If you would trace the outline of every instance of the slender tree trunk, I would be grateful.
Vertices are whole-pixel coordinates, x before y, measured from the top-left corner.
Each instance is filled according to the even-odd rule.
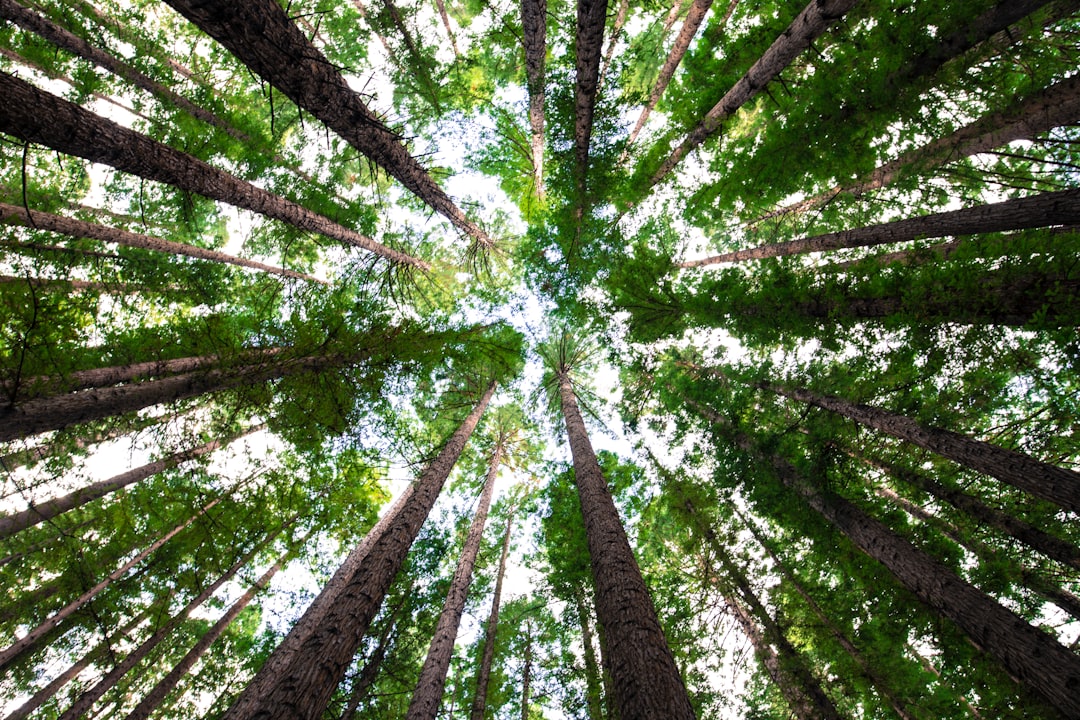
[[[60,716],[60,720],[76,720],[85,716],[97,700],[114,687],[131,670],[143,660],[166,638],[189,618],[192,613],[213,596],[222,585],[230,580],[260,552],[271,543],[284,528],[278,528],[252,549],[237,560],[228,570],[189,601],[185,607],[173,616],[137,647],[130,652],[91,688],[82,693],[72,705]],[[186,669],[177,678],[186,673]],[[275,573],[278,566],[273,567]],[[157,685],[152,693],[158,689]]]
[[[874,268],[883,269],[894,263],[906,266],[916,265],[929,261],[940,261],[948,259],[966,242],[963,238],[933,245],[888,253],[882,253],[867,257],[835,263],[831,263],[820,268],[822,272],[844,271],[858,267],[865,268],[867,263],[872,262]]]
[[[85,528],[94,523],[92,518],[83,521],[71,527],[61,530],[60,534],[47,538],[40,542],[25,548],[16,553],[8,555],[0,559],[0,566],[14,562],[28,555],[41,551],[50,545],[63,539],[69,536],[73,536],[75,532]],[[5,622],[10,618],[5,612],[0,622]]]
[[[578,619],[581,630],[584,661],[585,665],[586,698],[589,720],[604,720],[603,707],[603,697],[600,666],[597,659],[589,613],[583,590],[579,587],[575,589],[575,604],[577,605]]]
[[[531,146],[534,189],[538,198],[544,198],[543,172],[544,156],[544,122],[546,36],[547,0],[520,0],[526,70],[527,86],[529,97],[529,117],[531,133]]]
[[[502,587],[509,550],[515,510],[511,509],[508,513],[503,539],[499,565],[497,573],[491,608],[485,630],[485,639],[471,712],[470,720],[484,720],[487,698],[488,687],[494,655],[496,637],[497,633]]]
[[[583,206],[589,160],[589,148],[593,124],[593,117],[598,86],[599,68],[603,46],[603,33],[606,20],[608,0],[578,0],[575,50],[576,56],[575,122],[574,131],[575,159],[575,173],[579,196],[576,201]]]
[[[526,643],[524,651],[522,679],[521,711],[523,720],[529,720],[529,707],[531,688],[532,652],[532,641],[531,626],[526,619]]]
[[[444,0],[436,0],[436,5],[449,40],[450,40],[455,59],[460,59],[460,54],[455,35],[451,27],[446,7]]]
[[[1055,128],[1076,123],[1080,118],[1080,76],[1073,76],[1017,101],[1008,108],[988,115],[943,137],[907,152],[848,185],[839,185],[794,204],[779,208],[756,219],[755,223],[776,217],[802,213],[827,204],[840,195],[859,196],[886,186],[901,177],[923,172],[957,160],[993,150],[1017,140],[1031,140]]]
[[[759,387],[791,399],[831,411],[879,431],[940,455],[978,472],[990,475],[1025,492],[1057,504],[1069,511],[1080,513],[1080,473],[1043,462],[1024,454],[943,429],[922,426],[910,418],[876,407],[854,403],[837,397],[818,394],[802,388],[788,388],[767,383],[758,383]]]
[[[122,577],[131,569],[222,501],[225,496],[220,496],[205,505],[191,517],[168,532],[142,551],[137,554],[62,609],[48,618],[11,645],[0,652],[0,670],[4,670],[20,657],[36,648],[46,636],[64,621],[83,607],[112,583]]]
[[[19,467],[30,465],[46,460],[68,449],[69,443],[74,451],[82,451],[93,445],[127,435],[162,422],[162,418],[138,418],[133,424],[96,430],[84,436],[34,446],[12,452],[0,457],[0,469],[10,472]],[[0,560],[0,566],[5,562]]]
[[[878,245],[954,235],[965,235],[1075,224],[1080,223],[1080,188],[1036,195],[954,211],[950,211],[761,246],[680,263],[678,267],[687,268],[857,247],[872,247]]]
[[[396,625],[398,615],[405,605],[405,597],[396,606],[388,618],[382,631],[375,649],[363,664],[363,668],[355,680],[351,689],[349,701],[339,720],[353,720],[360,704],[367,696],[374,682],[383,661],[389,650]]]
[[[905,643],[905,647],[909,654],[916,659],[925,670],[940,680],[942,680],[941,674],[933,664],[924,656],[920,653],[909,643]],[[957,696],[963,702],[971,716],[977,720],[982,720],[982,716],[965,695],[958,695]]]
[[[682,27],[661,69],[647,102],[633,128],[626,142],[627,148],[620,159],[620,164],[627,154],[630,146],[634,143],[649,117],[663,95],[711,6],[713,0],[694,0]]]
[[[296,649],[278,663],[280,669],[268,678],[263,669],[223,717],[229,720],[248,718],[294,720],[300,718],[319,719],[353,658],[388,589],[462,450],[496,389],[493,384],[417,480],[409,497],[372,541],[357,568],[319,617],[313,617],[307,626],[312,628]]]
[[[455,205],[399,140],[365,105],[359,94],[350,89],[345,79],[288,17],[284,8],[272,0],[257,0],[241,3],[225,1],[169,0],[170,5],[223,45],[248,67],[334,131],[350,144],[483,246],[491,246],[492,240]]]
[[[475,563],[480,547],[496,479],[500,466],[503,447],[497,444],[489,461],[489,466],[481,496],[460,557],[415,690],[405,720],[434,720],[441,702],[459,625],[464,609]]]
[[[621,720],[694,718],[694,714],[684,685],[662,631],[650,597],[589,440],[566,369],[560,368],[558,374],[561,402],[574,464],[575,480],[580,498],[596,591],[598,621],[607,631],[616,700]]]
[[[38,211],[29,212],[23,207],[0,203],[0,222],[54,232],[77,238],[91,238],[130,247],[251,268],[289,278],[300,279],[325,285],[329,283],[313,276],[233,256],[216,251],[154,237]]]
[[[608,45],[608,49],[604,55],[602,66],[598,76],[598,92],[602,90],[605,76],[607,76],[610,65],[613,58],[618,41],[629,12],[629,0],[620,0],[613,23]],[[666,34],[671,25],[666,25],[664,32]]]
[[[717,132],[723,121],[730,117],[761,90],[783,70],[834,22],[840,18],[856,4],[857,0],[812,0],[764,54],[706,115],[703,119],[671,153],[652,176],[649,186],[655,186],[669,174],[687,154]]]
[[[294,557],[300,547],[304,545],[309,536],[306,536],[289,549],[252,584],[209,629],[171,670],[164,676],[126,717],[125,720],[145,720],[157,709],[167,696],[248,605],[257,594],[266,588],[275,575]]]
[[[915,720],[903,701],[894,694],[885,679],[818,603],[781,558],[772,542],[765,538],[756,524],[735,507],[735,513],[761,546],[766,551],[790,586],[794,588],[813,613],[841,647],[851,658],[882,699],[886,701],[901,720]]]
[[[598,641],[599,667],[603,696],[604,717],[608,720],[620,720],[620,716],[617,701],[612,671],[611,654],[604,626],[599,620],[595,626]]]
[[[252,185],[191,156],[121,126],[5,73],[0,73],[0,90],[8,100],[0,108],[0,130],[17,137],[148,179],[162,182],[290,224],[298,228],[365,249],[395,263],[427,269],[427,263],[384,246],[298,204]]]
[[[260,424],[224,440],[209,442],[192,449],[175,453],[161,459],[92,484],[63,496],[51,499],[16,513],[0,517],[0,540],[28,528],[49,520],[61,514],[77,508],[125,487],[191,460],[204,456],[245,436],[265,429],[265,424]]]
[[[437,116],[442,114],[439,99],[439,86],[432,76],[416,41],[406,25],[400,12],[393,0],[381,0],[383,6],[401,37],[405,45],[407,53],[410,59],[409,70],[412,75],[417,76],[422,85],[426,87],[431,106]]]

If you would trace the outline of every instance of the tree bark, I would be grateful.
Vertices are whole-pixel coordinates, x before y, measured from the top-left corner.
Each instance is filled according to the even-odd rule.
[[[529,117],[531,133],[531,146],[534,189],[538,198],[543,198],[544,126],[546,34],[547,0],[520,0],[523,33],[522,38],[525,55],[527,86],[529,97]]]
[[[598,84],[599,68],[603,46],[603,33],[606,20],[607,0],[578,0],[575,50],[576,56],[575,122],[574,131],[575,161],[575,174],[579,195],[576,202],[585,205],[584,195],[589,161],[589,149]]]
[[[1008,108],[988,115],[943,137],[906,152],[848,185],[840,185],[791,205],[779,208],[755,219],[755,223],[776,217],[802,213],[830,203],[839,195],[859,196],[886,186],[899,178],[926,171],[954,161],[1001,147],[1017,140],[1031,140],[1055,128],[1076,123],[1080,118],[1080,76],[1073,76],[1017,101]]]
[[[489,462],[488,472],[476,511],[471,525],[432,639],[405,720],[434,720],[440,705],[461,617],[464,611],[467,595],[480,546],[503,450],[502,445],[496,445]]]
[[[650,180],[650,187],[655,186],[669,174],[687,154],[715,134],[723,122],[751,99],[782,71],[834,22],[841,17],[856,4],[857,0],[812,0],[745,75],[731,88],[663,162]]]
[[[321,234],[329,238],[370,251],[394,263],[427,269],[427,263],[384,246],[298,204],[257,187],[178,150],[121,126],[5,73],[0,73],[0,90],[8,100],[0,108],[0,131],[17,137],[148,179],[162,182],[290,224],[300,229]]]
[[[0,203],[0,222],[54,232],[77,238],[89,238],[130,247],[228,264],[254,269],[288,278],[300,279],[325,285],[329,283],[313,276],[199,247],[60,216],[40,211],[27,212],[23,207]]]
[[[589,440],[566,368],[558,368],[559,391],[574,463],[575,480],[580,498],[597,598],[597,615],[607,634],[617,706],[621,720],[694,718],[694,713],[673,657],[662,632],[655,610]]]
[[[526,619],[526,642],[524,651],[522,679],[521,710],[521,714],[522,720],[529,720],[529,707],[531,688],[532,648],[532,642],[531,627]]]
[[[456,60],[461,57],[457,44],[455,35],[451,27],[446,7],[444,0],[436,0],[436,5],[438,10],[452,48]]]
[[[577,607],[578,619],[581,630],[586,687],[586,701],[589,720],[604,720],[601,675],[600,666],[597,659],[590,619],[584,591],[579,587],[575,589],[575,603]]]
[[[1024,454],[943,429],[922,426],[910,418],[876,407],[854,403],[837,397],[818,394],[804,388],[791,388],[760,382],[758,387],[788,398],[836,413],[879,431],[940,455],[978,472],[989,475],[1037,497],[1047,500],[1075,513],[1080,513],[1080,473],[1043,462]]]
[[[350,697],[347,705],[341,716],[340,720],[353,720],[360,703],[364,700],[373,684],[383,661],[391,645],[391,636],[395,627],[398,614],[405,605],[403,598],[396,606],[388,618],[379,638],[378,645],[364,663],[362,670],[354,681],[350,693]]]
[[[485,630],[485,638],[470,717],[470,720],[484,720],[487,698],[487,694],[495,648],[501,598],[502,586],[509,550],[515,510],[511,509],[508,513],[491,608]]]
[[[410,495],[371,542],[359,565],[319,617],[312,617],[307,626],[312,628],[296,649],[277,663],[280,669],[268,676],[264,668],[224,715],[227,720],[246,718],[293,720],[304,718],[315,720],[321,717],[334,691],[343,677],[388,589],[462,450],[495,390],[493,384],[417,480]],[[261,693],[260,688],[269,686],[269,690]]]
[[[945,212],[781,242],[680,263],[678,267],[687,268],[857,247],[867,247],[927,238],[1018,230],[1080,223],[1080,190],[1074,189],[1036,195],[958,210]]]
[[[492,246],[492,240],[457,207],[390,130],[367,108],[359,94],[350,89],[345,79],[289,18],[284,8],[272,0],[237,3],[220,0],[168,0],[170,5],[224,46],[244,64],[326,125],[350,144],[483,246]]]
[[[60,440],[53,442],[29,447],[6,454],[0,458],[0,468],[9,473],[19,467],[30,465],[47,459],[66,449],[67,442]],[[95,431],[84,436],[76,437],[68,441],[76,451],[84,450],[92,445],[114,439],[127,434],[133,433],[161,422],[161,418],[139,418],[134,424],[120,427],[112,427]],[[0,560],[0,566],[5,563]]]

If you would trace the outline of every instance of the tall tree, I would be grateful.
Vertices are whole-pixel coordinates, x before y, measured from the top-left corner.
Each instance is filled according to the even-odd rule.
[[[506,526],[503,535],[502,546],[491,607],[485,627],[483,649],[477,674],[476,687],[470,713],[470,720],[483,720],[487,703],[487,695],[494,655],[503,582],[510,545],[511,534],[516,509],[512,508],[507,514]]]
[[[522,42],[524,46],[527,83],[529,98],[529,122],[532,135],[530,144],[535,192],[538,198],[544,198],[544,142],[545,62],[547,50],[546,40],[547,0],[521,0]]]

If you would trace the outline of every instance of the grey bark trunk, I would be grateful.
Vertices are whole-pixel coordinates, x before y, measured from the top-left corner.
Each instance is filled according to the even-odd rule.
[[[580,498],[596,591],[598,620],[606,629],[617,705],[621,720],[640,720],[645,718],[686,719],[695,717],[685,688],[659,623],[654,607],[630,546],[624,529],[590,443],[566,369],[560,367],[558,376],[561,402],[575,468],[575,480]]]
[[[359,94],[350,89],[345,79],[289,18],[284,8],[272,0],[237,3],[223,1],[169,0],[170,5],[223,45],[255,73],[279,89],[298,105],[316,117],[350,144],[483,246],[491,246],[492,240],[456,206],[400,141],[365,105]]]
[[[6,73],[0,73],[0,90],[8,100],[0,108],[0,130],[17,137],[148,179],[166,183],[211,199],[221,201],[372,252],[394,263],[428,269],[427,263],[384,246],[296,203],[261,189],[195,158],[94,114],[72,103],[50,94]]]
[[[520,4],[526,68],[527,88],[529,95],[529,117],[531,133],[531,147],[534,189],[538,198],[544,198],[543,172],[544,154],[544,122],[546,36],[547,4],[546,0],[521,0]]]
[[[295,650],[281,657],[278,670],[271,675],[264,668],[223,717],[229,720],[248,718],[292,720],[320,718],[336,688],[345,674],[368,628],[449,474],[496,389],[493,384],[417,480],[409,497],[370,544],[359,565],[320,616],[310,618],[310,631]],[[259,689],[269,686],[265,693]]]
[[[497,444],[489,461],[488,472],[476,511],[472,522],[441,613],[406,716],[406,720],[434,720],[440,705],[461,617],[463,613],[475,563],[480,547],[496,479],[501,463],[502,447]]]
[[[503,582],[509,550],[515,510],[511,509],[508,513],[491,607],[485,630],[485,639],[470,716],[470,720],[484,720],[488,688],[494,655],[497,632]]]

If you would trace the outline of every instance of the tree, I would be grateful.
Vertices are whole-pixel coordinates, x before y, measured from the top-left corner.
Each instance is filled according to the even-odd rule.
[[[476,685],[470,716],[471,720],[484,720],[488,688],[494,656],[503,581],[509,549],[515,511],[511,509],[507,514],[506,526],[503,536],[502,547],[491,608],[485,627],[483,648],[480,665],[478,669]]]

